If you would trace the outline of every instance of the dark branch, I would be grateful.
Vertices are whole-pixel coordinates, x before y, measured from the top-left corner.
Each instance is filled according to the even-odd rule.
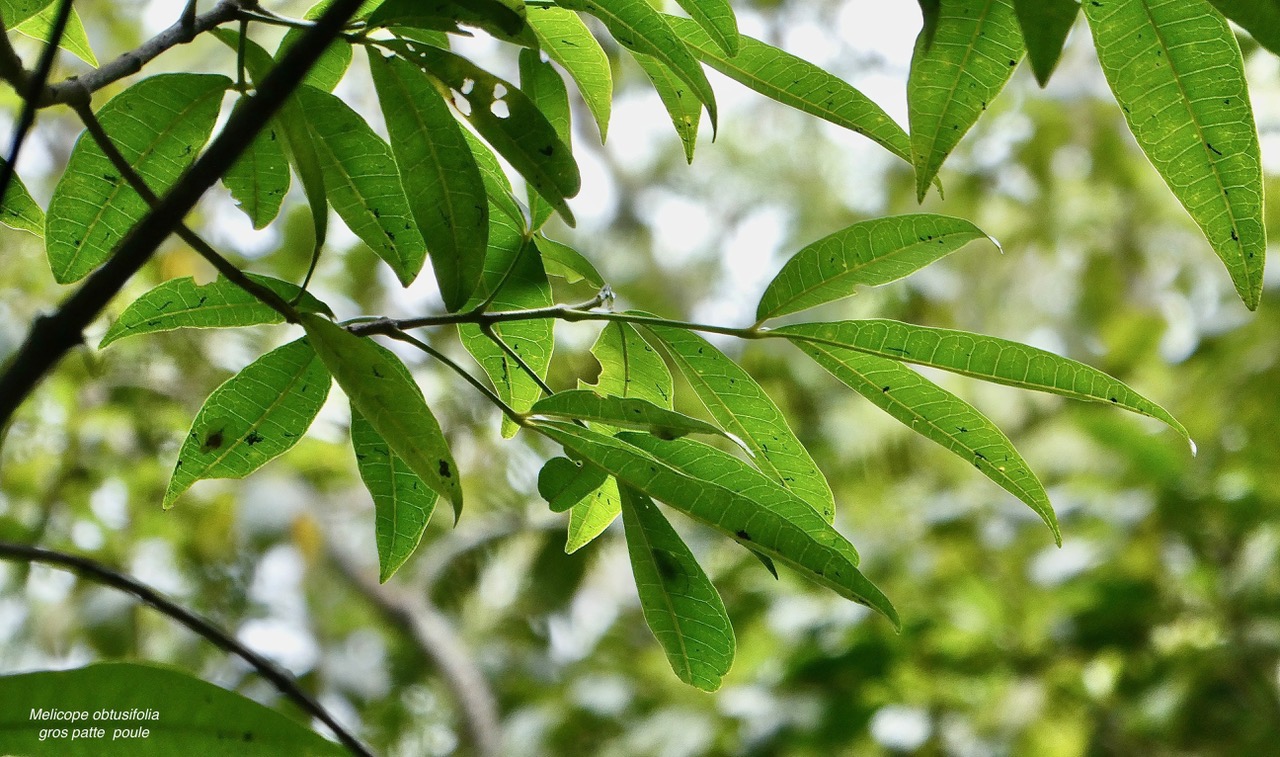
[[[372,756],[372,752],[350,733],[329,713],[301,688],[291,675],[245,646],[230,634],[207,619],[175,603],[152,588],[129,576],[91,559],[30,545],[0,542],[0,559],[49,565],[71,571],[87,579],[129,594],[186,627],[224,651],[242,658],[278,690],[311,716],[321,721],[332,730],[342,743],[355,754]]]
[[[191,18],[183,17],[147,42],[86,74],[45,88],[43,82],[36,101],[39,108],[71,103],[81,96],[80,91],[86,89],[92,93],[118,80],[137,73],[149,62],[171,48],[189,42],[201,33],[220,25],[237,19],[242,3],[238,0],[222,0],[208,12]]]
[[[188,170],[168,194],[127,234],[110,260],[92,274],[53,314],[37,318],[23,343],[0,378],[0,428],[5,428],[19,405],[62,357],[83,339],[83,330],[148,260],[205,193],[240,156],[298,86],[314,64],[361,4],[361,0],[336,0],[262,81],[256,94],[232,115],[225,128],[211,143],[206,153]]]

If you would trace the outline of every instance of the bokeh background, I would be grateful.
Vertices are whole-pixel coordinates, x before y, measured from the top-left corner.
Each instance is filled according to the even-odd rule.
[[[862,608],[786,574],[777,582],[743,551],[675,516],[723,595],[739,639],[739,657],[721,692],[705,694],[679,684],[641,619],[619,526],[573,555],[564,554],[565,516],[551,514],[535,492],[539,464],[554,451],[540,439],[500,440],[497,412],[456,378],[407,354],[462,466],[469,508],[456,528],[438,516],[415,556],[386,587],[377,587],[372,504],[356,474],[339,390],[298,448],[243,481],[203,482],[168,513],[158,506],[182,437],[205,395],[265,350],[296,336],[288,327],[162,334],[74,352],[24,408],[0,452],[0,533],[116,564],[217,621],[292,671],[382,753],[408,756],[471,753],[475,731],[497,728],[503,755],[1047,755],[1274,754],[1280,747],[1280,310],[1274,252],[1262,309],[1247,313],[1214,255],[1133,143],[1103,81],[1083,24],[1074,30],[1060,72],[1042,92],[1024,67],[942,170],[946,201],[933,194],[924,208],[973,220],[1004,246],[976,243],[909,279],[824,308],[819,317],[886,317],[1019,339],[1103,368],[1164,405],[1188,426],[1199,455],[1158,424],[1101,407],[935,375],[1002,425],[1047,485],[1064,529],[1060,550],[1036,516],[965,464],[864,403],[786,345],[725,343],[783,407],[837,492],[837,525],[862,551],[864,572],[894,600],[905,621],[901,635]],[[749,323],[760,292],[791,252],[858,219],[916,210],[910,168],[873,144],[714,77],[723,120],[714,144],[707,124],[690,168],[660,102],[630,59],[611,47],[618,87],[607,147],[579,108],[574,143],[585,178],[575,231],[554,225],[550,233],[587,253],[619,294],[619,306],[733,325]],[[0,672],[74,666],[109,657],[166,662],[288,710],[245,666],[128,598],[50,569],[0,564]],[[905,124],[905,77],[920,12],[910,0],[736,2],[743,30],[844,75]],[[341,316],[424,313],[440,306],[428,275],[407,291],[336,222],[315,289]],[[310,251],[309,217],[298,196],[269,230],[254,233],[221,187],[205,199],[192,223],[251,270],[300,280]],[[0,356],[16,348],[31,318],[63,297],[33,236],[0,233]],[[102,61],[172,23],[178,3],[121,1],[77,4]],[[1280,63],[1242,35],[1272,197],[1280,194]],[[79,130],[65,112],[44,111],[18,169],[38,199],[46,200]],[[213,274],[175,240],[91,330],[90,346],[135,295],[169,277]],[[550,383],[565,388],[599,370],[587,351],[599,326],[561,324]],[[214,40],[168,52],[151,70],[233,71],[234,59]],[[378,122],[361,54],[338,93]],[[457,45],[515,78],[513,51],[478,38]],[[6,90],[0,126],[8,134],[18,103]],[[452,333],[439,331],[433,341],[465,359]],[[300,16],[306,5],[281,1],[266,7]],[[591,291],[560,286],[561,300],[586,299]],[[677,407],[697,415],[696,399],[685,389]],[[62,75],[84,68],[63,54]]]

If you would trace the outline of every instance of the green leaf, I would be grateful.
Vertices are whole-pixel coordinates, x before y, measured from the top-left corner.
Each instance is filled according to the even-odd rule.
[[[424,483],[392,449],[353,405],[350,432],[360,475],[373,498],[375,506],[375,533],[380,569],[380,582],[385,583],[406,561],[418,547],[438,499],[438,494]]]
[[[499,152],[561,215],[569,225],[573,226],[573,216],[564,200],[579,192],[581,181],[578,167],[568,146],[560,139],[552,125],[533,102],[512,84],[480,68],[465,58],[427,45],[402,40],[381,44],[419,67],[435,80],[442,96],[452,98],[456,106],[464,101],[463,115],[483,138]]]
[[[1076,0],[1014,0],[1015,9],[1033,72],[1041,87],[1045,86],[1058,63],[1069,32],[1079,14],[1081,4]]]
[[[1209,0],[1225,16],[1243,28],[1261,45],[1273,53],[1280,55],[1280,3],[1275,0]]]
[[[760,322],[780,316],[801,311],[853,295],[857,286],[878,286],[898,280],[959,249],[974,240],[988,238],[986,234],[966,220],[931,214],[915,214],[875,219],[857,223],[808,245],[791,258],[768,286],[757,307],[757,317]]]
[[[40,12],[52,4],[53,0],[0,0],[0,18],[2,18],[7,29],[11,29]]]
[[[547,501],[552,512],[565,512],[598,490],[609,479],[608,474],[594,466],[585,465],[563,457],[557,457],[546,461],[539,474],[538,487],[540,495]]]
[[[485,190],[491,204],[490,217],[494,216],[493,209],[497,210],[516,226],[523,230],[526,226],[527,220],[519,202],[515,198],[510,181],[503,170],[492,150],[483,142],[468,130],[464,129],[462,133],[480,171]]]
[[[521,88],[552,125],[561,142],[571,149],[571,116],[568,96],[564,81],[551,64],[541,60],[540,52],[532,49],[521,49],[518,59]],[[540,229],[550,217],[553,209],[531,185],[526,187],[532,230]]]
[[[588,388],[558,392],[536,402],[529,410],[530,414],[581,420],[589,422],[606,424],[611,427],[644,431],[664,439],[673,439],[692,433],[699,433],[726,436],[723,431],[712,425],[677,412],[660,407],[644,399],[600,395]]]
[[[303,85],[295,93],[306,117],[324,176],[324,183],[330,202],[349,228],[392,268],[403,285],[407,286],[416,278],[425,260],[425,243],[414,221],[391,149],[358,114],[339,98],[316,88]]]
[[[629,487],[622,487],[621,494],[625,533],[636,586],[646,622],[662,646],[674,671],[682,681],[707,692],[718,691],[735,658],[735,639],[727,612],[718,593],[683,540],[648,497]]]
[[[239,207],[250,219],[255,229],[263,229],[275,219],[291,183],[288,160],[283,143],[283,136],[274,120],[254,138],[247,150],[222,177],[222,181],[237,202]],[[240,108],[244,101],[243,97],[236,107]]]
[[[605,325],[591,351],[602,367],[596,384],[588,386],[600,394],[643,399],[668,410],[673,407],[673,379],[666,364],[654,349],[631,324],[621,322],[610,322]]]
[[[399,173],[414,219],[426,243],[442,298],[450,312],[460,309],[478,285],[483,270],[489,231],[489,205],[481,172],[456,119],[436,91],[433,84],[417,67],[397,57],[385,58],[370,49],[370,65]]]
[[[588,544],[605,531],[617,518],[621,512],[621,498],[618,481],[609,475],[603,484],[593,492],[571,507],[565,550],[566,554],[572,554]]]
[[[1158,3],[1151,0],[1109,0],[1084,4],[1102,67],[1137,142],[1204,233],[1229,272],[1241,299],[1252,311],[1260,302],[1266,241],[1263,219],[1263,191],[1259,143],[1238,43],[1226,21],[1203,0]]]
[[[684,329],[652,326],[646,328],[660,340],[707,409],[720,426],[743,441],[754,455],[754,462],[764,473],[807,503],[829,523],[834,518],[834,498],[829,486],[810,455],[792,431],[781,411],[749,374],[703,338]]]
[[[656,58],[636,53],[633,57],[650,80],[669,114],[673,125],[684,147],[687,162],[692,164],[702,110],[701,105],[691,93],[687,93],[688,86],[671,69]]]
[[[597,287],[605,286],[603,278],[591,263],[581,253],[565,244],[548,238],[541,234],[536,234],[532,240],[542,257],[544,267],[548,275],[557,276],[572,284],[583,281]]]
[[[96,113],[104,129],[112,138],[117,148],[157,195],[163,195],[195,159],[212,132],[224,93],[231,83],[224,75],[163,74],[142,80],[110,100]],[[55,279],[62,284],[76,282],[106,260],[123,237],[149,210],[147,202],[133,191],[87,132],[82,134],[72,151],[65,173],[53,192],[46,221],[47,253]]]
[[[100,349],[124,337],[184,328],[222,328],[284,323],[283,316],[234,283],[221,277],[208,284],[198,285],[192,277],[169,280],[145,293],[127,307],[110,327],[99,344]],[[269,277],[248,273],[247,278],[277,294],[286,301],[293,301],[301,295],[296,307],[305,312],[332,314],[328,306],[292,284]]]
[[[596,122],[603,143],[607,135],[613,88],[612,72],[609,58],[578,15],[566,9],[552,6],[528,6],[528,23],[535,33],[541,49],[554,61],[564,67],[576,83],[583,99]]]
[[[212,478],[242,478],[291,448],[299,441],[318,413],[328,394],[330,383],[329,373],[306,338],[282,346],[259,358],[215,390],[206,401],[196,417],[179,453],[175,469],[164,497],[163,508],[170,508],[178,497],[197,481]]]
[[[339,757],[347,752],[290,718],[245,697],[170,668],[126,662],[103,662],[72,670],[44,671],[0,677],[0,700],[11,706],[0,709],[0,752],[7,754],[55,754],[65,757],[169,757],[175,755],[200,755],[204,757],[272,757],[283,754],[313,757]],[[145,738],[111,739],[115,728],[126,724],[89,721],[73,724],[64,721],[36,722],[29,718],[30,711],[95,712],[105,707],[121,712],[157,712],[159,720],[128,722],[128,728],[145,728],[151,733]],[[51,725],[59,727],[102,727],[107,738],[58,739],[53,746],[40,737],[41,730]]]
[[[896,321],[871,320],[802,324],[775,329],[770,333],[791,338],[796,337],[816,343],[842,347],[888,358],[927,366],[1006,385],[1056,394],[1075,399],[1109,404],[1163,421],[1190,442],[1187,430],[1163,408],[1139,394],[1120,381],[1088,365],[1023,344],[980,334],[919,326]]]
[[[956,396],[896,361],[839,347],[808,341],[794,341],[796,345],[835,377],[914,431],[946,448],[968,462],[993,481],[1031,507],[1049,526],[1057,543],[1061,545],[1061,536],[1053,510],[1043,486],[1004,434],[980,412]]]
[[[720,49],[726,53],[729,58],[739,54],[740,38],[734,13],[728,0],[675,0],[690,16],[715,42]]]
[[[329,321],[315,315],[303,314],[302,322],[317,352],[358,411],[416,475],[431,488],[451,501],[457,519],[461,512],[463,501],[458,469],[438,423],[426,404],[420,389],[407,374],[401,361],[392,353],[371,340],[356,336]]]
[[[932,44],[926,46],[924,32],[918,39],[910,70],[907,93],[913,162],[916,169],[917,196],[922,200],[943,162],[980,115],[1002,90],[1025,51],[1012,0],[941,0]]]
[[[344,76],[353,59],[352,43],[344,39],[337,39],[324,50],[308,72],[303,83],[327,92],[332,92]],[[282,60],[287,53],[306,33],[306,28],[290,28],[281,40],[274,57],[276,62]],[[303,15],[306,20],[316,20],[333,4],[333,0],[320,0]]]
[[[312,135],[307,125],[307,118],[294,92],[287,98],[268,128],[283,136],[283,146],[289,161],[297,172],[310,208],[314,232],[314,249],[318,252],[326,242],[329,208],[323,173]],[[253,40],[246,38],[244,42],[246,70],[253,82],[260,83],[275,64],[270,54]],[[239,50],[241,39],[239,34],[230,30],[215,28],[209,32],[233,50]]]
[[[98,67],[99,63],[93,51],[81,18],[73,8],[69,17],[59,47],[75,55],[90,66]],[[9,24],[9,28],[41,42],[47,41],[51,35],[57,10],[50,2],[44,9],[21,23]]]
[[[27,231],[39,237],[43,237],[45,230],[46,220],[44,212],[31,196],[16,172],[12,176],[10,185],[0,206],[0,223],[11,228]],[[0,158],[0,167],[6,166],[8,162]]]
[[[585,461],[602,468],[626,484],[720,531],[725,535],[801,572],[805,576],[845,597],[872,607],[899,626],[899,620],[890,602],[857,570],[858,556],[850,543],[808,505],[792,498],[784,505],[750,499],[737,489],[681,473],[676,467],[618,438],[566,424],[537,423],[533,427]],[[667,442],[653,441],[663,445],[696,444],[685,440]],[[741,470],[749,470],[745,464],[738,461]],[[726,455],[725,460],[737,460]]]
[[[875,103],[845,81],[808,62],[753,38],[741,36],[738,55],[726,58],[701,27],[689,20],[669,16],[665,19],[699,59],[716,70],[765,96],[796,109],[868,137],[907,162],[911,161],[910,139],[904,130]]]
[[[718,119],[714,93],[701,67],[687,45],[674,32],[667,16],[658,12],[645,0],[559,0],[558,5],[569,10],[588,13],[601,21],[618,43],[632,52],[654,57],[675,72],[689,87],[697,99],[706,107],[714,132]]]
[[[536,250],[526,242],[520,230],[501,214],[491,214],[490,245],[483,279],[468,307],[477,307],[501,285],[490,306],[500,310],[514,310],[547,307],[553,304],[551,288]],[[459,325],[459,336],[464,346],[482,367],[493,383],[501,399],[518,412],[524,412],[543,395],[539,384],[505,351],[473,324]],[[545,378],[550,363],[553,346],[553,322],[549,319],[532,319],[492,324],[493,333],[510,347],[541,378]],[[504,437],[513,437],[519,427],[504,416],[502,430]]]
[[[457,24],[464,24],[482,29],[500,38],[514,38],[521,41],[531,41],[525,22],[526,10],[522,0],[508,3],[501,0],[386,0],[368,17],[369,28],[390,27],[403,27],[458,33]]]

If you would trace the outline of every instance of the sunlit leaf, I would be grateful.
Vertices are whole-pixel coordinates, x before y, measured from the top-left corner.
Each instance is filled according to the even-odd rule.
[[[513,224],[523,230],[527,225],[526,213],[522,210],[522,206],[514,195],[510,180],[506,175],[493,152],[488,146],[468,130],[463,130],[463,135],[480,171],[485,190],[491,204],[490,217],[494,215],[493,211],[497,210]]]
[[[613,83],[610,61],[599,43],[576,13],[559,7],[529,5],[527,21],[537,37],[540,47],[550,58],[563,67],[575,81],[583,99],[595,120],[603,143],[607,134],[612,99]]]
[[[1273,53],[1280,55],[1280,3],[1275,0],[1210,0],[1214,7],[1232,21],[1244,28],[1258,43]]]
[[[531,414],[600,423],[613,427],[645,431],[664,439],[673,439],[692,433],[721,435],[725,433],[715,426],[654,404],[646,400],[634,397],[602,396],[588,389],[560,391],[538,401],[528,410]]]
[[[741,36],[738,55],[729,57],[722,53],[702,28],[692,21],[668,16],[667,21],[698,58],[716,70],[769,98],[870,138],[907,162],[911,161],[910,139],[902,127],[887,115],[882,108],[842,79],[809,62],[747,36]]]
[[[254,138],[249,147],[222,177],[222,181],[237,202],[239,207],[250,219],[255,229],[262,229],[275,219],[291,183],[291,175],[282,137],[273,121]]]
[[[432,83],[416,66],[396,57],[385,58],[371,50],[370,65],[399,173],[414,219],[426,243],[434,274],[447,309],[454,311],[462,307],[478,285],[483,270],[489,231],[489,206],[481,173],[458,123]]]
[[[1037,81],[1042,87],[1046,85],[1062,54],[1062,50],[1070,30],[1079,14],[1080,4],[1077,0],[1014,0],[1015,9],[1027,50],[1028,58]]]
[[[208,284],[198,285],[192,277],[168,280],[142,295],[125,309],[107,331],[99,345],[101,349],[124,337],[184,328],[221,328],[283,323],[283,316],[234,283],[221,277]],[[327,305],[290,283],[255,274],[245,274],[250,280],[290,301],[298,300],[296,306],[300,311],[332,314]]]
[[[77,11],[73,8],[69,17],[59,46],[75,55],[90,66],[97,67],[99,63],[93,51],[82,20]],[[57,7],[52,4],[46,4],[46,8],[23,22],[9,26],[12,30],[17,31],[36,40],[43,42],[50,38],[53,28]]]
[[[739,53],[740,37],[734,12],[728,0],[677,0],[677,2],[704,31],[714,40],[718,47],[730,57],[734,57]]]
[[[345,74],[353,59],[352,43],[344,39],[337,39],[324,50],[308,72],[303,83],[327,92],[332,92]],[[286,32],[279,45],[274,58],[278,63],[306,32],[305,28],[290,28]],[[304,13],[304,20],[316,20],[333,4],[333,0],[321,0]],[[365,2],[366,6],[377,3]]]
[[[748,373],[703,338],[686,330],[669,327],[645,327],[659,339],[710,413],[720,426],[743,441],[754,454],[754,462],[764,473],[807,503],[829,523],[834,518],[834,499],[829,486],[808,452],[792,431],[781,411]]]
[[[772,333],[789,337],[796,336],[818,343],[850,348],[861,352],[932,367],[1001,384],[1052,393],[1075,399],[1109,404],[1163,421],[1189,441],[1187,430],[1163,408],[1139,394],[1120,381],[1090,366],[1026,345],[999,338],[966,332],[925,327],[889,320],[876,320],[802,324],[775,329]]]
[[[370,28],[387,27],[410,27],[445,32],[455,31],[458,23],[486,30],[499,37],[518,37],[529,32],[525,26],[526,10],[522,0],[515,2],[505,2],[501,0],[386,0],[370,14],[367,23]]]
[[[714,93],[700,65],[687,46],[675,33],[668,21],[669,17],[656,11],[646,0],[560,0],[557,4],[570,10],[588,13],[601,21],[619,44],[631,51],[656,58],[668,67],[688,85],[693,95],[706,107],[714,131],[718,120],[717,110]]]
[[[605,284],[603,278],[591,263],[578,251],[567,245],[538,234],[533,237],[533,242],[542,256],[543,264],[548,275],[561,277],[569,284],[584,281],[599,288]]]
[[[44,212],[31,196],[16,172],[12,175],[10,184],[0,205],[0,223],[11,228],[28,231],[40,237],[44,236],[46,220]],[[7,165],[7,161],[0,159],[0,167]]]
[[[359,472],[375,503],[375,537],[379,559],[379,580],[384,583],[399,569],[418,547],[438,499],[438,493],[427,486],[391,448],[372,426],[353,405],[350,432]]]
[[[757,319],[761,321],[800,311],[852,295],[858,286],[877,286],[900,279],[957,250],[974,240],[987,238],[986,234],[966,220],[930,214],[915,214],[875,219],[856,223],[806,246],[788,261],[766,289],[757,308]]]
[[[835,377],[914,431],[950,450],[1037,512],[1050,528],[1059,545],[1061,538],[1055,515],[1043,486],[1007,438],[991,421],[970,405],[897,361],[822,343],[796,340],[795,344]]]
[[[239,755],[243,757],[276,757],[285,753],[302,757],[340,757],[346,750],[316,734],[299,722],[243,696],[170,668],[126,662],[100,662],[79,669],[35,672],[0,677],[0,701],[15,704],[0,709],[0,751],[9,754],[55,754],[65,757],[118,757],[188,755]],[[145,738],[102,738],[58,739],[53,749],[38,724],[29,718],[30,711],[94,713],[106,707],[117,712],[158,711],[159,721],[129,721],[128,729],[145,728],[151,733]],[[123,723],[99,723],[110,736]]]
[[[687,162],[692,163],[693,159],[702,107],[688,87],[670,68],[656,58],[640,54],[634,54],[636,61],[649,78],[668,112],[674,127],[684,147]]]
[[[532,49],[521,49],[518,59],[521,89],[550,122],[561,142],[571,149],[571,114],[567,91],[563,79],[550,63],[542,61],[540,52]],[[537,230],[544,225],[554,211],[552,207],[531,185],[526,187],[532,229]]]
[[[924,32],[918,40],[911,65],[907,92],[912,151],[918,197],[922,199],[945,159],[1003,88],[1025,51],[1012,0],[941,0],[931,44],[927,45]]]
[[[393,269],[401,283],[407,286],[416,278],[426,258],[425,243],[415,223],[390,147],[365,121],[361,116],[336,96],[304,84],[295,93],[305,114],[324,176],[324,183],[329,200],[338,214],[353,232]]]
[[[197,415],[185,439],[163,501],[166,510],[195,482],[211,478],[242,478],[293,447],[311,424],[326,399],[330,386],[330,375],[307,339],[300,339],[278,348],[256,360],[222,385],[211,394]]]
[[[720,596],[683,540],[648,497],[629,486],[621,489],[624,526],[633,573],[646,622],[662,646],[674,671],[681,680],[704,691],[717,691],[734,660],[736,643],[730,621]]]
[[[587,462],[608,471],[620,481],[708,525],[740,543],[746,544],[846,598],[865,604],[887,616],[896,626],[900,621],[886,597],[857,570],[858,557],[851,544],[808,505],[793,498],[787,507],[750,499],[730,487],[682,474],[675,467],[627,442],[586,429],[564,424],[538,423],[535,428]]]
[[[1157,0],[1104,0],[1084,3],[1101,65],[1139,145],[1201,229],[1228,270],[1241,298],[1250,309],[1256,309],[1261,297],[1266,240],[1263,218],[1263,190],[1259,142],[1245,79],[1240,48],[1226,20],[1203,0],[1172,2]]]
[[[588,544],[600,535],[617,519],[621,512],[621,498],[617,480],[607,475],[605,482],[589,495],[571,506],[565,550],[566,554],[572,554]]]
[[[177,180],[183,171],[193,162],[212,132],[224,92],[231,83],[225,76],[177,73],[160,75],[142,80],[110,100],[96,113],[105,131],[111,136],[117,148],[156,194],[163,195]],[[106,260],[123,237],[147,212],[150,206],[131,188],[87,132],[82,134],[72,151],[66,169],[50,201],[45,230],[48,260],[58,283],[76,282]]]
[[[358,337],[319,316],[303,314],[302,322],[318,354],[350,399],[352,404],[411,470],[434,490],[451,501],[457,519],[463,504],[459,471],[438,423],[426,404],[420,389],[407,375],[401,362],[394,354],[369,339]]]
[[[484,70],[465,58],[431,46],[409,41],[398,40],[381,44],[420,68],[435,80],[443,96],[451,99],[480,135],[500,154],[572,225],[574,220],[565,200],[576,195],[580,188],[581,180],[576,162],[568,146],[560,139],[552,125],[532,101],[514,85]]]
[[[498,290],[490,306],[498,310],[515,310],[547,307],[553,304],[551,289],[537,252],[503,214],[493,213],[490,217],[489,253],[486,259],[484,276],[468,307],[476,307]],[[539,384],[504,350],[472,323],[459,326],[459,335],[463,344],[485,371],[494,385],[500,398],[518,412],[524,412],[543,395]],[[539,378],[545,378],[550,363],[553,346],[553,322],[547,318],[493,323],[492,332],[515,352]],[[505,437],[512,437],[519,428],[504,416],[502,431]]]
[[[40,12],[52,4],[54,0],[0,0],[0,17],[4,21],[6,28],[12,28]]]

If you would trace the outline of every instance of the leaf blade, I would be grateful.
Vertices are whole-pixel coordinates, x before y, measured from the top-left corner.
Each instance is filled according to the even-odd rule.
[[[646,400],[634,397],[603,396],[588,388],[557,392],[538,401],[529,410],[530,414],[580,420],[605,424],[612,427],[645,431],[665,439],[677,438],[690,433],[697,433],[726,436],[722,430],[710,424],[659,406]]]
[[[1260,303],[1266,243],[1260,149],[1238,44],[1226,21],[1203,0],[1175,3],[1146,0],[1112,0],[1106,3],[1086,3],[1084,7],[1105,75],[1139,145],[1204,234],[1227,269],[1242,301],[1253,311]]]
[[[1080,3],[1075,0],[1014,0],[1015,9],[1034,75],[1041,87],[1046,86],[1059,61],[1068,35],[1080,11]]]
[[[45,232],[46,220],[45,213],[32,197],[16,172],[12,174],[10,185],[0,205],[0,223],[14,229],[26,231],[43,238]],[[0,167],[7,165],[7,161],[0,158]]]
[[[612,71],[608,56],[583,22],[574,12],[558,6],[527,6],[528,13],[527,20],[537,38],[540,46],[550,58],[562,66],[574,80],[583,99],[596,122],[603,143],[606,139],[610,115],[613,89]]]

